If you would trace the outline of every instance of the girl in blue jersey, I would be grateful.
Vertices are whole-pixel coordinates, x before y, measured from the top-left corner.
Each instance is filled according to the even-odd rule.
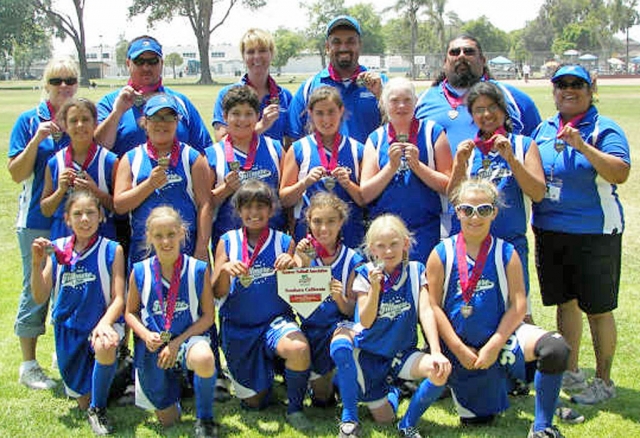
[[[106,221],[101,224],[100,234],[115,240],[115,226],[113,222],[113,184],[117,167],[117,156],[105,148],[95,143],[93,136],[97,123],[97,110],[92,102],[83,98],[67,100],[58,113],[57,118],[71,139],[71,143],[51,157],[47,165],[41,201],[41,210],[46,217],[54,216],[51,231],[51,240],[71,234],[64,218],[64,204],[68,194],[74,190],[86,190],[94,194],[100,201]]]
[[[454,366],[449,382],[462,424],[485,424],[508,407],[506,374],[531,381],[531,372],[535,370],[534,383],[536,393],[534,422],[529,433],[529,438],[559,437],[563,436],[552,423],[563,374],[567,364],[569,349],[562,336],[522,322],[526,308],[522,266],[513,245],[490,234],[491,226],[498,214],[498,191],[492,183],[483,178],[463,181],[452,195],[452,201],[461,224],[461,232],[437,245],[427,261],[427,277],[432,304],[445,353]],[[524,365],[530,362],[536,369]]]
[[[219,315],[221,322],[221,344],[237,397],[242,400],[241,405],[246,408],[259,409],[267,406],[274,378],[274,362],[278,356],[283,359],[288,401],[287,420],[294,428],[305,429],[311,427],[302,410],[310,369],[310,351],[308,341],[295,322],[292,308],[278,295],[275,271],[293,267],[295,263],[293,259],[294,243],[291,237],[269,227],[269,220],[275,212],[277,198],[272,188],[265,183],[257,180],[249,180],[240,186],[233,198],[235,208],[243,223],[242,228],[226,232],[221,238],[216,249],[213,281],[215,297],[220,300]]]
[[[306,221],[309,225],[309,234],[297,243],[295,257],[298,266],[327,266],[331,268],[332,277],[331,284],[331,295],[325,299],[313,313],[306,318],[300,316],[301,328],[308,340],[311,350],[312,370],[310,381],[312,392],[312,403],[316,406],[330,406],[334,400],[332,377],[332,372],[335,366],[330,356],[330,343],[334,332],[341,321],[353,318],[355,299],[351,292],[351,287],[355,273],[355,267],[362,263],[363,259],[359,254],[342,242],[341,236],[344,225],[349,215],[348,205],[333,193],[320,191],[311,198],[306,214]]]
[[[298,241],[304,237],[308,227],[305,211],[313,194],[319,191],[332,191],[349,206],[350,214],[343,229],[344,243],[349,247],[354,248],[360,245],[364,236],[364,203],[359,185],[364,146],[359,142],[347,136],[341,135],[339,131],[344,114],[344,106],[338,90],[330,86],[323,86],[315,89],[309,98],[308,110],[313,133],[295,142],[285,155],[280,193],[281,201],[284,207],[294,207],[295,237]]]
[[[214,322],[214,308],[208,264],[183,253],[187,229],[178,212],[171,207],[163,206],[152,210],[146,222],[146,238],[150,253],[152,249],[156,255],[134,264],[130,278],[125,318],[137,336],[134,355],[136,374],[136,404],[144,409],[154,410],[160,423],[166,428],[180,419],[180,375],[186,370],[193,370],[196,412],[195,437],[214,437],[217,433],[213,420],[213,397],[215,377],[215,361],[207,332]]]
[[[432,248],[439,242],[441,234],[440,219],[443,205],[446,201],[444,195],[449,179],[452,161],[446,133],[441,126],[432,121],[418,120],[414,117],[414,109],[416,101],[415,89],[412,83],[404,78],[393,78],[384,86],[381,98],[381,106],[385,111],[388,122],[369,135],[366,145],[362,166],[362,193],[364,200],[369,206],[370,217],[374,218],[384,213],[392,213],[400,216],[416,239],[416,243],[412,248],[408,258],[424,263]]]
[[[424,379],[411,399],[407,412],[397,425],[401,436],[419,438],[420,434],[415,426],[425,408],[440,396],[451,370],[449,361],[441,354],[438,333],[430,303],[424,273],[424,265],[420,262],[406,260],[411,248],[413,237],[399,216],[384,214],[373,221],[366,235],[366,251],[373,260],[356,268],[356,277],[353,283],[353,291],[356,295],[355,324],[342,326],[336,333],[329,349],[337,369],[337,379],[343,404],[342,419],[340,426],[340,437],[358,437],[360,429],[357,408],[358,399],[366,403],[376,422],[392,422],[397,408],[397,397],[387,397],[390,389],[388,382],[400,378],[406,380]],[[418,334],[417,330],[419,321],[431,348],[431,354],[426,354],[417,349]]]
[[[211,248],[216,248],[220,237],[226,232],[240,227],[242,223],[235,212],[231,199],[242,183],[250,179],[255,179],[265,182],[277,192],[280,183],[281,163],[283,155],[280,141],[258,134],[256,130],[260,112],[259,98],[255,90],[247,85],[235,86],[228,90],[223,100],[224,115],[226,123],[226,136],[217,143],[205,150],[207,161],[213,172],[212,194],[217,209],[211,236]],[[278,230],[285,230],[286,220],[282,212],[275,212],[270,221],[270,226]]]
[[[123,334],[123,326],[115,322],[121,317],[124,306],[124,257],[122,248],[117,243],[100,236],[97,231],[103,218],[100,202],[94,194],[83,190],[78,190],[69,196],[65,206],[65,221],[72,231],[72,235],[52,242],[44,238],[37,238],[32,245],[32,265],[31,279],[34,301],[42,304],[52,295],[52,319],[54,326],[57,361],[67,394],[76,399],[80,409],[88,409],[88,420],[96,436],[111,433],[111,426],[106,416],[107,398],[116,370],[116,351]],[[47,253],[54,253],[47,258]]]
[[[129,254],[129,266],[147,256],[145,244],[145,223],[151,211],[158,206],[171,205],[176,209],[188,227],[184,249],[186,253],[202,260],[207,260],[212,217],[210,185],[210,172],[205,159],[196,149],[178,140],[176,134],[181,114],[178,101],[172,96],[160,93],[150,98],[145,105],[142,122],[147,134],[147,142],[129,151],[122,158],[117,169],[114,197],[115,211],[120,214],[129,213],[131,221],[131,244]]]

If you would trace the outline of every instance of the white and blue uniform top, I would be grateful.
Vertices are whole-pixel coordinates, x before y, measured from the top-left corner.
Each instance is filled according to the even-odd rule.
[[[277,85],[278,90],[279,108],[279,116],[271,127],[262,133],[264,135],[282,142],[285,136],[292,137],[289,126],[289,106],[292,100],[292,93],[287,89]],[[224,118],[223,100],[229,89],[239,86],[247,85],[247,75],[245,74],[238,83],[233,84],[223,87],[219,93],[214,107],[213,114],[212,125],[219,124],[226,126]],[[260,103],[260,111],[259,115],[262,119],[263,110],[270,104],[271,98],[267,93],[262,99]]]
[[[280,141],[265,136],[259,135],[254,164],[250,170],[241,170],[247,159],[247,154],[233,147],[234,160],[240,163],[239,176],[242,182],[251,179],[259,180],[270,186],[277,195],[279,188],[281,175],[280,170],[280,164],[283,152]],[[211,241],[214,246],[220,238],[225,232],[241,227],[242,222],[234,209],[231,195],[217,209],[214,216]],[[218,187],[224,183],[225,176],[230,173],[229,164],[226,159],[224,139],[205,150],[205,155],[209,165],[216,177],[215,187]],[[286,225],[286,218],[282,211],[277,211],[270,221],[270,227],[283,231]]]
[[[144,259],[146,254],[145,243],[145,238],[146,221],[151,211],[158,206],[168,205],[174,207],[188,227],[188,232],[184,252],[188,254],[193,253],[197,232],[197,208],[193,188],[194,182],[192,178],[191,169],[200,154],[189,145],[179,142],[179,158],[176,167],[170,166],[166,169],[167,181],[164,186],[155,190],[136,208],[129,213],[131,222],[131,242],[129,258],[132,263]],[[149,178],[153,169],[157,164],[156,160],[151,159],[146,149],[146,142],[126,154],[131,167],[131,173],[132,189]]]
[[[298,139],[306,135],[308,122],[308,106],[309,98],[315,89],[322,86],[332,86],[339,89],[345,109],[340,132],[344,135],[354,138],[363,144],[370,133],[374,131],[381,123],[381,115],[376,96],[365,87],[359,86],[356,81],[337,82],[330,77],[329,70],[326,68],[302,83],[295,95],[289,108],[290,126],[293,138]],[[388,81],[386,75],[381,75],[383,85]],[[362,72],[367,71],[366,67],[360,66]]]
[[[86,171],[96,183],[99,189],[106,193],[113,194],[113,169],[118,156],[98,144],[96,153],[92,160],[87,167]],[[51,239],[67,236],[71,234],[71,230],[66,224],[64,218],[64,209],[66,201],[70,192],[68,192],[60,203],[53,215],[53,223],[51,229]],[[60,173],[66,169],[65,160],[65,155],[71,146],[69,145],[58,152],[48,162],[54,188],[58,188]],[[102,208],[106,221],[100,225],[99,234],[108,238],[115,239],[115,226],[112,212]],[[83,167],[74,161],[73,168],[78,173]]]
[[[539,147],[546,180],[549,185],[553,171],[553,180],[561,182],[560,198],[556,201],[546,197],[539,203],[533,203],[533,225],[540,229],[575,234],[618,234],[624,231],[624,220],[623,209],[617,193],[617,186],[608,182],[600,176],[583,154],[566,143],[563,152],[557,152],[554,147],[559,129],[559,114],[543,122],[538,128],[533,136]],[[612,119],[599,115],[596,108],[591,106],[577,127],[584,141],[604,153],[620,158],[627,164],[631,163],[628,140],[622,130]]]
[[[112,276],[112,267],[116,254],[118,243],[99,236],[92,246],[84,251],[72,265],[62,265],[57,262],[55,255],[51,255],[53,284],[52,297],[52,323],[83,333],[90,333],[101,319],[111,302]],[[68,236],[54,241],[54,245],[61,250],[72,237]],[[74,257],[77,255],[74,250]]]
[[[243,286],[237,277],[231,277],[229,292],[227,296],[219,300],[219,313],[223,325],[229,324],[235,326],[255,327],[266,326],[279,316],[292,314],[291,307],[278,295],[276,275],[274,268],[275,261],[280,254],[286,253],[292,241],[291,237],[279,231],[269,229],[269,234],[253,264],[248,271],[253,281],[248,287]],[[226,232],[221,238],[229,261],[242,261],[242,242],[244,238],[242,228]],[[248,245],[249,256],[253,256],[253,247]]]
[[[446,130],[453,156],[460,142],[474,137],[478,130],[468,109],[464,103],[457,107],[454,118],[452,116],[452,108],[444,94],[443,87],[447,86],[449,92],[454,96],[460,97],[454,88],[447,84],[442,83],[433,86],[421,94],[416,105],[415,116],[420,119],[434,120]],[[530,135],[542,120],[535,104],[529,96],[512,85],[493,80],[488,80],[500,88],[504,95],[510,117],[513,124],[513,132],[517,134]]]
[[[419,296],[421,287],[426,285],[425,272],[425,267],[421,262],[411,261],[403,264],[401,273],[395,284],[386,291],[380,291],[377,316],[371,327],[365,328],[359,325],[359,312],[357,303],[355,311],[356,335],[353,341],[356,347],[375,355],[391,359],[395,357],[398,353],[407,351],[416,347],[418,339],[417,334]],[[353,285],[353,290],[359,293],[368,291],[370,286],[368,275],[374,264],[370,262],[356,268],[356,278]]]
[[[165,93],[174,97],[178,103],[181,117],[178,123],[176,135],[179,140],[190,145],[202,154],[205,148],[212,145],[212,140],[207,128],[196,108],[186,96],[167,87],[162,86],[156,91]],[[147,138],[146,132],[139,124],[139,120],[143,115],[144,106],[139,107],[134,105],[121,116],[117,129],[116,140],[111,150],[120,157],[138,145],[145,142]],[[98,117],[98,122],[102,123],[114,109],[115,101],[122,90],[117,90],[106,95],[97,103]]]
[[[357,247],[362,244],[364,237],[364,209],[357,205],[346,190],[337,182],[332,191],[349,206],[349,216],[342,230],[345,244],[349,247]],[[303,180],[314,167],[323,166],[318,151],[318,146],[314,135],[309,135],[293,143],[292,147],[294,151],[295,159],[299,169],[298,180]],[[347,167],[351,171],[350,180],[359,186],[360,182],[359,177],[364,150],[363,144],[354,139],[342,136],[338,151],[337,167]],[[305,189],[300,201],[296,205],[294,209],[294,216],[296,220],[295,239],[299,242],[307,233],[308,225],[305,218],[305,213],[313,194],[319,191],[328,191],[322,179]],[[325,149],[328,160],[331,160],[331,153]]]
[[[43,216],[40,207],[40,201],[44,184],[45,171],[48,160],[61,148],[66,146],[71,142],[69,137],[65,132],[59,141],[54,140],[51,135],[42,140],[37,149],[33,170],[30,176],[22,182],[22,190],[19,197],[19,202],[16,227],[45,230],[50,228],[53,219]],[[14,158],[24,151],[27,145],[36,134],[39,124],[51,120],[52,116],[49,111],[46,101],[42,101],[38,106],[33,109],[23,112],[18,118],[12,130],[9,143],[8,158]]]

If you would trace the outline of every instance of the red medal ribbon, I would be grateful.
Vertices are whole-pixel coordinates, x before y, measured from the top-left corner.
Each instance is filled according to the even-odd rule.
[[[92,142],[88,150],[87,155],[84,161],[81,166],[81,171],[86,171],[86,170],[94,158],[97,152],[97,144]],[[65,167],[73,169],[73,150],[72,145],[68,145],[66,149],[64,155],[64,161]]]
[[[269,101],[270,103],[279,98],[279,90],[277,85],[274,79],[269,75],[267,81],[269,92]],[[245,84],[251,87],[257,91],[257,87],[250,81],[248,74],[247,73],[244,77]]]
[[[180,156],[180,150],[178,138],[174,138],[173,143],[170,154],[170,167],[176,167],[178,163]],[[158,152],[156,148],[153,144],[149,138],[146,144],[148,156],[153,160],[158,161]]]
[[[419,127],[419,121],[414,117],[411,122],[408,142],[414,145],[417,145],[417,139]],[[389,145],[397,141],[397,136],[395,128],[392,123],[388,123],[388,139]]]
[[[258,144],[258,136],[254,131],[249,147],[249,149],[245,163],[241,169],[246,171],[251,169],[254,163],[256,157]],[[225,158],[228,164],[235,161],[235,155],[233,151],[233,140],[229,133],[224,140]]]
[[[47,100],[46,103],[50,116],[50,121],[56,123],[56,115],[55,110],[53,106],[49,100]]]
[[[482,243],[479,251],[472,271],[471,278],[468,275],[468,268],[466,258],[466,243],[462,231],[457,236],[456,246],[459,280],[460,285],[464,302],[468,304],[472,297],[485,265],[491,243],[491,236],[487,235]]]
[[[342,137],[339,132],[336,132],[334,136],[331,152],[331,157],[330,161],[327,157],[326,151],[323,143],[321,134],[316,130],[314,133],[314,137],[316,142],[318,154],[322,165],[329,174],[337,167],[338,161],[339,149],[342,139]]]
[[[328,68],[328,72],[331,79],[337,82],[341,83],[345,81],[342,77],[339,76],[332,64],[329,64]],[[358,76],[362,71],[361,67],[359,65],[354,72],[348,79],[348,80],[352,82],[356,80]]]
[[[484,155],[487,155],[493,147],[495,139],[493,138],[497,135],[501,134],[499,135],[507,136],[508,134],[503,126],[501,126],[491,134],[487,140],[482,139],[481,131],[478,131],[474,139],[475,146],[479,148]]]
[[[580,123],[585,116],[586,112],[579,114],[571,119],[566,125],[573,128]],[[561,116],[559,118],[559,126],[557,138],[559,138],[560,134],[560,133],[563,129],[565,125],[563,120]]]
[[[311,234],[307,234],[306,238],[308,239],[314,248],[318,257],[323,258],[333,257],[336,253],[339,247],[339,243],[336,247],[336,251],[331,253],[316,239]]]
[[[160,78],[158,83],[153,85],[148,85],[144,86],[135,84],[130,78],[127,85],[131,86],[134,90],[144,95],[155,92],[162,91],[163,87],[162,82],[162,78]]]
[[[183,256],[181,253],[173,264],[173,271],[167,296],[166,308],[165,310],[163,295],[163,287],[160,264],[157,256],[155,256],[152,263],[155,280],[155,289],[160,307],[164,318],[164,331],[169,332],[171,327],[177,300],[180,283],[181,272],[183,264]]]
[[[75,245],[76,237],[74,233],[64,246],[65,247],[61,250],[56,246],[54,246],[54,253],[58,264],[65,265],[74,266],[79,258],[81,256],[89,250],[94,245],[98,238],[98,234],[96,232],[90,239],[86,247],[81,252],[77,252],[74,257],[73,250]]]
[[[254,262],[267,239],[269,235],[270,230],[267,226],[262,230],[257,242],[255,246],[251,257],[249,259],[248,250],[248,239],[247,234],[246,227],[241,228],[243,232],[242,251],[242,262],[246,265],[247,269],[251,268]]]
[[[384,278],[381,282],[383,292],[385,292],[394,286],[397,281],[401,275],[404,263],[400,263],[393,271],[389,276],[383,269],[383,274]]]
[[[454,96],[451,92],[447,86],[448,82],[445,78],[442,83],[442,88],[445,98],[454,111],[458,109],[456,108],[464,103],[464,96]]]

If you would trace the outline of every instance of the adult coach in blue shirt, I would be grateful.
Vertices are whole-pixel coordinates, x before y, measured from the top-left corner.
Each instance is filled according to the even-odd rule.
[[[386,77],[370,71],[365,67],[359,64],[359,58],[361,46],[361,29],[357,20],[350,16],[340,15],[328,23],[327,30],[326,51],[329,58],[329,66],[314,76],[308,79],[301,85],[293,99],[289,111],[291,131],[295,139],[299,139],[307,134],[306,130],[308,118],[307,110],[309,97],[314,89],[324,85],[332,86],[339,89],[346,111],[341,129],[341,133],[364,143],[370,133],[376,129],[381,123],[381,115],[378,106],[378,99],[380,95],[383,83],[387,81]]]
[[[212,145],[212,139],[198,111],[186,96],[162,85],[163,57],[162,47],[156,39],[147,35],[134,38],[128,46],[126,63],[130,76],[126,86],[103,97],[97,104],[99,125],[94,135],[99,144],[110,149],[120,157],[138,145],[146,142],[146,133],[138,122],[142,116],[145,103],[151,95],[162,92],[172,96],[178,101],[180,108],[180,119],[178,125],[177,136],[179,140],[190,145],[201,153],[207,147]]]

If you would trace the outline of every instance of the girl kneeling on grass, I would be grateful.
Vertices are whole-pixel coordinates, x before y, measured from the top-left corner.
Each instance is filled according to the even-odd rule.
[[[278,357],[284,359],[284,376],[286,381],[288,399],[287,420],[295,429],[307,429],[311,426],[302,411],[309,376],[310,358],[309,344],[297,324],[291,307],[278,295],[275,271],[293,267],[295,263],[292,257],[294,245],[291,237],[269,227],[269,220],[275,212],[277,198],[272,188],[265,183],[257,180],[248,180],[238,188],[233,198],[234,206],[243,223],[242,228],[225,233],[218,243],[215,256],[214,285],[214,296],[222,301],[219,310],[221,322],[221,343],[236,394],[244,408],[259,409],[267,407],[273,383],[275,362]]]
[[[215,362],[207,333],[214,321],[214,309],[209,269],[206,263],[182,253],[186,235],[186,226],[177,211],[167,206],[153,208],[146,222],[146,234],[147,244],[156,255],[134,264],[129,283],[129,291],[125,315],[126,321],[137,335],[134,357],[136,372],[136,403],[139,407],[154,410],[161,424],[166,427],[179,420],[181,413],[179,401],[181,393],[180,376],[186,368],[194,372],[194,382],[196,414],[195,437],[216,437],[217,433],[213,418],[213,396],[215,376]]]
[[[116,351],[123,334],[123,326],[115,324],[122,313],[124,306],[124,254],[118,243],[99,236],[97,232],[103,217],[99,200],[88,191],[78,190],[69,196],[65,209],[65,221],[72,231],[73,235],[53,241],[38,237],[32,244],[32,264],[31,279],[34,301],[41,303],[47,301],[52,290],[52,318],[54,326],[57,361],[67,394],[76,398],[80,409],[88,409],[88,420],[95,435],[106,435],[112,431],[106,415],[107,398],[116,370]],[[45,256],[51,252],[55,254],[50,257]]]
[[[437,328],[431,307],[424,274],[425,266],[419,262],[406,260],[412,243],[412,236],[400,218],[394,215],[384,214],[373,221],[366,235],[366,251],[375,261],[357,267],[353,288],[357,298],[354,325],[341,327],[336,333],[330,347],[337,369],[337,379],[343,404],[342,418],[339,434],[342,438],[359,436],[357,401],[361,400],[367,404],[376,422],[390,422],[394,420],[397,407],[397,397],[388,396],[392,389],[387,382],[387,376],[409,380],[424,379],[411,399],[407,412],[398,424],[400,436],[416,438],[421,436],[416,425],[424,409],[439,397],[443,390],[451,369],[449,361],[441,354]],[[418,336],[417,328],[419,320],[431,349],[431,354],[426,354],[417,349]]]

